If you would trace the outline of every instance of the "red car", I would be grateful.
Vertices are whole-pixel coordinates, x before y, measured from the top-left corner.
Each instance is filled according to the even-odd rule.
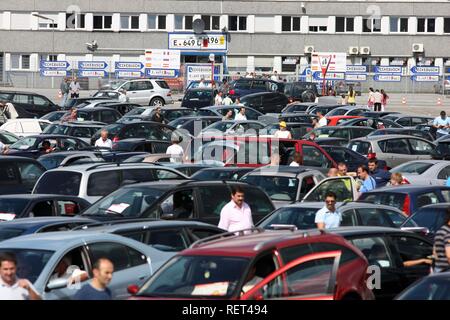
[[[223,137],[209,137],[201,139],[193,139],[186,149],[184,161],[216,160],[225,163],[226,166],[251,167],[260,167],[269,164],[271,157],[274,152],[278,152],[280,159],[280,165],[289,165],[292,161],[295,152],[300,152],[303,159],[302,165],[327,169],[328,168],[337,167],[337,163],[333,159],[327,152],[314,142],[304,140],[282,139],[278,139],[270,137],[260,137],[227,136]]]
[[[336,126],[342,122],[346,121],[350,119],[361,118],[361,116],[354,116],[341,115],[337,116],[332,116],[326,117],[328,121],[327,126]]]
[[[368,275],[367,271],[368,263],[362,252],[339,235],[324,233],[317,230],[301,231],[263,231],[259,229],[253,229],[247,234],[243,231],[218,235],[200,240],[187,249],[177,254],[164,265],[139,289],[133,285],[128,288],[133,295],[132,299],[221,299],[244,300],[286,299],[307,300],[375,299],[367,285]]]

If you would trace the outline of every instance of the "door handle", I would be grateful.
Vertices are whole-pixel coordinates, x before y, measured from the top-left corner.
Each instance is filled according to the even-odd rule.
[[[143,275],[139,277],[138,276],[139,280],[143,280],[147,277],[144,275]]]

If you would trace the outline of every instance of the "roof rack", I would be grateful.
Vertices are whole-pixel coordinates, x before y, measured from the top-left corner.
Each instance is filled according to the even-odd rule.
[[[102,162],[102,163],[94,165],[86,169],[86,171],[90,171],[100,167],[107,166],[115,166],[117,167],[134,165],[138,164],[139,165],[149,165],[154,166],[154,164],[152,163],[143,162],[137,163],[132,163],[114,162]]]
[[[307,230],[301,230],[287,229],[292,232],[291,234],[276,238],[277,239],[272,239],[258,243],[254,248],[253,250],[256,251],[260,250],[263,247],[272,243],[275,243],[281,240],[292,237],[292,234],[297,231],[299,231],[296,233],[301,233],[301,237],[305,238],[311,235],[310,232],[313,231],[319,231],[321,235],[326,234],[325,230],[321,229]]]
[[[237,237],[247,235],[249,234],[246,232],[255,233],[260,233],[265,232],[265,229],[258,227],[252,227],[254,228],[250,228],[232,232],[227,232],[200,239],[191,244],[190,248],[196,248],[200,246],[202,244],[216,240],[217,240],[228,237]]]

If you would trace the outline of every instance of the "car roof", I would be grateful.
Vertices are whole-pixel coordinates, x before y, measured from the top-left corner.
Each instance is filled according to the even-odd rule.
[[[382,192],[399,193],[404,193],[419,192],[423,190],[450,190],[450,187],[445,186],[431,185],[400,185],[398,186],[390,186],[378,188],[367,192],[368,193],[378,193]]]
[[[37,162],[37,160],[30,158],[23,157],[17,156],[13,156],[4,155],[0,156],[0,162],[5,161],[10,161],[19,162],[17,161],[26,162]]]
[[[49,170],[47,172],[63,171],[82,172],[90,171],[94,172],[98,170],[122,169],[135,169],[139,168],[140,169],[144,168],[147,169],[160,169],[164,167],[150,163],[115,163],[101,162],[99,163],[93,163],[74,165],[67,167],[60,167]]]
[[[243,171],[252,170],[252,168],[244,167],[232,167],[234,166],[227,167],[223,166],[225,167],[207,167],[197,172],[214,171]]]
[[[398,134],[399,135],[391,134],[385,134],[387,135],[383,135],[367,136],[353,139],[350,141],[377,141],[381,140],[394,139],[407,138],[411,139],[411,138],[423,140],[429,142],[429,141],[423,138],[415,136]]]
[[[396,233],[409,234],[415,234],[409,231],[404,231],[400,229],[396,228],[383,227],[373,226],[352,226],[350,227],[343,227],[328,229],[328,232],[337,234],[345,237],[349,236],[370,235],[383,233],[381,234],[392,234]]]
[[[336,206],[337,209],[343,209],[348,210],[348,209],[371,208],[376,208],[387,209],[399,212],[399,213],[402,212],[398,209],[394,207],[386,205],[369,203],[365,202],[359,202],[355,201],[353,202],[343,202]],[[282,207],[285,208],[310,208],[319,209],[323,207],[324,207],[324,202],[302,202],[300,203],[295,203]]]
[[[382,117],[390,117],[390,116],[398,118],[407,117],[413,117],[424,118],[428,118],[432,119],[434,117],[422,115],[416,114],[412,114],[396,113],[392,113],[394,114],[389,114]]]
[[[95,125],[101,126],[105,126],[106,124],[102,122],[96,121],[73,121],[60,123],[59,121],[56,121],[51,124],[59,125],[72,126],[97,126]]]
[[[25,228],[43,226],[55,223],[73,222],[77,223],[82,222],[91,223],[95,223],[96,221],[88,218],[80,217],[56,216],[47,217],[33,217],[16,219],[9,221],[4,221],[0,223],[0,228],[5,227],[17,227],[21,226]]]
[[[65,199],[71,198],[72,199],[78,198],[79,197],[75,196],[67,195],[46,194],[45,194],[9,194],[4,195],[0,195],[0,199],[27,199],[31,200],[44,198]],[[83,198],[79,198],[80,199],[82,199]]]
[[[437,209],[447,209],[449,207],[450,203],[435,203],[437,204],[432,204],[423,206],[418,209],[419,210],[428,208]]]
[[[248,174],[251,175],[276,175],[280,173],[284,176],[296,176],[300,174],[308,172],[308,173],[312,173],[316,174],[321,172],[320,171],[306,167],[296,167],[284,165],[280,165],[280,166],[271,167],[269,166],[265,166],[254,169],[253,171]]]
[[[118,111],[112,108],[101,106],[97,107],[92,107],[94,108],[86,107],[77,109],[77,112],[84,111],[92,112],[96,111],[111,110],[116,111],[116,112]]]
[[[6,93],[23,94],[33,95],[44,96],[42,95],[34,92],[24,91],[8,90],[0,90],[0,93]]]
[[[123,231],[133,229],[141,229],[162,228],[185,227],[207,227],[218,228],[216,226],[202,222],[192,220],[180,221],[174,220],[170,221],[166,220],[148,220],[150,221],[133,222],[125,223],[127,222],[120,223],[108,224],[108,221],[104,224],[98,225],[87,226],[87,230],[91,231],[106,232],[110,232]]]

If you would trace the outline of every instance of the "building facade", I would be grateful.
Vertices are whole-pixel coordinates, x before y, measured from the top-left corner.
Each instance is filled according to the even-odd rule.
[[[369,73],[374,66],[403,66],[403,76],[408,76],[411,68],[417,65],[439,66],[441,77],[450,71],[450,1],[349,1],[233,0],[212,1],[204,0],[108,0],[1,0],[0,8],[0,82],[12,82],[17,86],[38,86],[42,83],[48,84],[48,79],[42,79],[39,75],[41,60],[68,61],[73,67],[79,61],[108,61],[110,72],[114,72],[114,61],[143,61],[144,49],[168,49],[169,33],[185,33],[193,36],[193,20],[202,19],[205,23],[205,32],[226,35],[226,50],[182,50],[182,63],[207,63],[209,53],[214,52],[217,63],[223,64],[225,73],[243,73],[252,71],[270,73],[275,70],[283,74],[294,74],[309,65],[311,52],[319,51],[347,52],[347,64],[358,65],[367,65]],[[86,43],[97,40],[98,50],[94,53],[87,50]]]

